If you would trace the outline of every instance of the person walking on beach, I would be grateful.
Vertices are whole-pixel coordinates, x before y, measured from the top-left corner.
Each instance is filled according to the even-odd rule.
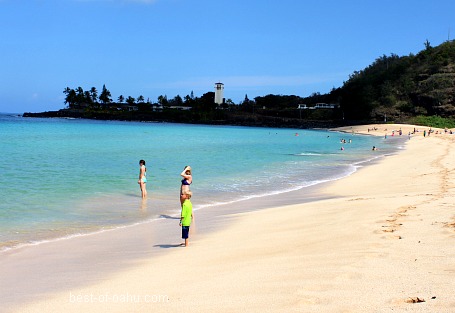
[[[139,163],[140,167],[138,183],[140,187],[142,198],[143,199],[145,199],[147,196],[146,183],[147,183],[146,172],[145,160],[140,160]]]
[[[180,200],[182,206],[185,199],[183,196],[184,191],[190,191],[190,186],[192,182],[192,170],[190,166],[185,166],[185,167],[181,174],[180,174],[183,178],[181,181],[180,196]]]
[[[189,244],[189,233],[190,227],[193,217],[193,215],[192,204],[190,200],[192,196],[192,192],[188,190],[185,190],[182,195],[183,201],[181,212],[181,216],[179,226],[183,227],[182,228],[182,239],[184,239],[184,243],[183,244],[186,248]]]

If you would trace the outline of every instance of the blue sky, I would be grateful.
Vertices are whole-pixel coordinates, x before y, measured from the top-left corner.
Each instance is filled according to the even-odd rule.
[[[278,1],[240,0],[28,0],[0,0],[0,112],[37,112],[64,108],[64,89],[81,87],[85,90],[95,87],[100,91],[104,83],[116,100],[119,95],[137,97],[141,95],[154,101],[162,94],[171,99],[177,95],[183,97],[193,92],[196,97],[214,90],[214,84],[219,81],[225,84],[224,97],[238,103],[247,95],[250,99],[271,94],[307,96],[315,92],[326,93],[334,87],[340,87],[354,71],[363,69],[384,54],[408,55],[423,50],[426,39],[434,46],[455,37],[455,1],[451,0],[339,0],[282,0]]]

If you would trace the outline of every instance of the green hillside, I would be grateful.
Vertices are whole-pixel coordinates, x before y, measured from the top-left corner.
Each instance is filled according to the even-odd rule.
[[[333,100],[338,101],[347,119],[364,119],[383,120],[384,118],[401,120],[420,115],[437,115],[443,117],[454,117],[455,113],[455,41],[448,41],[436,47],[432,47],[427,40],[424,50],[415,55],[404,56],[400,57],[394,54],[389,56],[385,55],[377,59],[369,66],[363,70],[353,73],[341,88],[333,90],[327,97]]]

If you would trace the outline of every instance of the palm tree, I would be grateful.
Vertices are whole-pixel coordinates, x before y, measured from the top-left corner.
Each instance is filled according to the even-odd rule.
[[[107,104],[111,102],[112,102],[111,95],[110,91],[108,90],[107,89],[105,85],[103,85],[103,88],[101,93],[99,97],[99,99],[103,104]]]
[[[68,104],[68,108],[73,108],[76,102],[77,98],[77,96],[75,90],[68,87],[66,87],[63,92],[66,95],[64,103],[67,104]]]
[[[158,103],[162,105],[167,105],[168,103],[167,96],[160,95],[158,98]]]
[[[93,103],[96,103],[97,102],[98,94],[97,89],[94,87],[92,87],[90,91],[90,96]]]
[[[90,91],[85,91],[84,93],[84,97],[85,101],[83,101],[90,104],[93,103],[92,97]]]
[[[136,99],[130,96],[129,95],[127,99],[126,100],[126,101],[129,105],[133,105],[135,103]]]

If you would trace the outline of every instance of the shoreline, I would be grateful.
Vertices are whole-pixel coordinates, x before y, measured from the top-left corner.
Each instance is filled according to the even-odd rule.
[[[343,308],[361,312],[361,307],[379,311],[389,307],[398,310],[410,309],[403,292],[385,294],[382,289],[391,290],[386,281],[369,271],[372,264],[383,275],[398,264],[406,264],[404,271],[417,267],[421,272],[420,263],[411,263],[411,259],[393,259],[393,253],[403,253],[401,244],[411,252],[416,247],[427,248],[419,258],[428,259],[424,253],[434,253],[431,248],[420,243],[437,240],[425,237],[418,242],[407,241],[415,235],[409,225],[419,223],[419,217],[412,214],[419,209],[428,218],[426,207],[435,202],[429,202],[440,188],[438,166],[445,168],[446,181],[450,186],[452,162],[449,157],[454,144],[453,138],[431,136],[425,144],[421,138],[413,138],[407,148],[396,155],[387,156],[369,166],[362,167],[354,174],[314,189],[307,202],[287,205],[286,201],[301,200],[302,193],[293,193],[293,199],[273,197],[248,201],[262,209],[245,213],[227,211],[224,220],[207,220],[208,224],[198,223],[202,235],[195,235],[189,249],[175,249],[174,243],[164,242],[158,248],[170,249],[169,253],[158,255],[135,250],[125,252],[136,257],[132,265],[126,256],[124,268],[111,264],[102,264],[115,268],[106,275],[88,275],[84,284],[72,287],[70,274],[60,267],[66,281],[52,291],[41,285],[43,301],[32,299],[33,305],[28,303],[20,309],[32,312],[55,310],[99,312],[124,310],[167,312],[180,311],[189,304],[196,311],[237,311],[246,304],[248,311],[289,311],[293,310],[339,312]],[[165,303],[70,303],[67,292],[77,295],[101,294],[101,290],[109,290],[110,294],[145,294],[147,290],[166,293],[171,301]],[[435,299],[428,298],[429,292],[409,292],[409,297],[423,297],[427,302],[416,304],[423,309],[438,307],[437,312],[445,312],[455,300],[449,291],[445,294],[433,285]],[[435,237],[449,241],[438,240],[438,244],[445,245],[448,266],[455,257],[450,249],[454,236],[450,226]],[[438,226],[451,223],[454,213],[446,210],[438,216]],[[412,153],[420,152],[421,146],[431,144],[433,153],[422,153],[422,160],[414,160]],[[183,277],[179,266],[182,258],[188,261],[192,270]],[[436,275],[445,288],[455,288],[453,283],[440,277],[441,269],[435,268]],[[452,194],[449,185],[438,200],[442,206]],[[80,265],[83,256],[78,260],[57,256],[58,260]],[[92,251],[96,249],[97,240],[90,240],[84,244]],[[412,277],[398,283],[412,290]],[[393,177],[381,177],[382,173],[392,170]],[[433,275],[425,275],[425,283],[432,282]],[[178,285],[186,286],[188,293],[182,294]],[[403,178],[412,176],[415,180],[406,181],[403,187]],[[416,182],[420,179],[426,179],[423,188]],[[365,286],[369,287],[380,295],[375,297]],[[104,247],[107,252],[115,255],[112,247]],[[108,241],[122,239],[119,233]],[[102,257],[90,261],[107,262]],[[427,160],[428,168],[418,165]],[[360,282],[363,288],[354,290]],[[147,234],[153,237],[152,230],[147,230]],[[360,291],[366,292],[370,297],[366,297]],[[175,223],[171,218],[165,222]],[[392,272],[394,278],[400,275]],[[34,255],[25,253],[28,258]],[[176,227],[176,239],[179,231]]]
[[[7,312],[15,312],[15,308],[22,303],[33,302],[42,297],[59,291],[87,285],[86,278],[90,281],[94,279],[102,280],[119,271],[124,271],[141,262],[150,258],[155,258],[167,253],[171,249],[179,247],[180,237],[180,228],[171,225],[178,225],[178,217],[167,215],[159,218],[109,229],[43,241],[36,244],[32,243],[1,251],[0,256],[2,263],[0,270],[0,297],[2,301],[3,308],[8,308]],[[285,204],[293,204],[312,201],[323,198],[320,193],[321,183],[295,190],[216,205],[216,208],[206,207],[196,210],[198,225],[191,231],[205,236],[217,231],[221,228],[226,228],[231,222],[231,215],[261,210]],[[61,255],[61,251],[66,251],[68,246],[72,249]],[[221,215],[225,220],[218,219]]]
[[[151,112],[139,114],[127,111],[114,111],[110,112],[98,111],[86,111],[82,109],[61,109],[56,111],[34,112],[26,112],[22,113],[22,117],[27,118],[76,118],[98,120],[123,121],[149,122],[166,123],[181,123],[190,124],[213,125],[238,126],[257,127],[286,128],[292,128],[309,129],[337,127],[344,124],[342,121],[332,120],[305,120],[295,117],[281,117],[266,115],[252,115],[248,113],[234,114],[224,114],[222,118],[213,119],[197,118],[187,118],[187,111],[177,110],[172,110],[168,112]]]
[[[167,215],[156,219],[89,233],[43,241],[37,244],[26,244],[6,250],[0,251],[0,259],[2,263],[0,270],[0,279],[3,283],[0,287],[0,295],[3,307],[15,312],[15,308],[22,303],[33,302],[45,295],[87,285],[86,279],[81,276],[89,276],[90,280],[95,279],[102,280],[120,271],[128,270],[134,264],[142,262],[147,259],[160,257],[175,248],[179,248],[180,229],[178,225],[178,217]],[[230,203],[218,204],[215,211],[205,207],[195,211],[198,223],[192,230],[192,236],[197,235],[207,236],[219,229],[223,229],[232,223],[231,215],[257,211],[285,204],[293,204],[312,201],[325,197],[320,193],[321,183],[296,190],[260,197],[255,197]],[[63,250],[65,255],[59,255]],[[225,216],[225,220],[218,219]],[[66,251],[69,246],[72,250]]]
[[[288,189],[278,190],[269,194],[254,194],[249,196],[237,198],[231,201],[227,201],[203,204],[193,208],[196,213],[201,210],[213,210],[214,214],[218,214],[217,207],[234,206],[245,207],[244,202],[253,202],[258,199],[272,197],[277,197],[279,203],[284,202],[283,198],[290,194],[296,193],[300,194],[307,190],[318,189],[322,188],[322,185],[338,180],[346,178],[356,172],[358,168],[363,166],[363,164],[370,164],[379,159],[388,155],[382,155],[371,159],[359,161],[351,165],[356,169],[352,173],[348,172],[339,177],[331,179],[323,180],[299,187]],[[34,241],[22,242],[13,246],[0,246],[0,259],[3,254],[14,253],[15,250],[25,249],[43,244],[47,244],[67,240],[81,238],[89,236],[95,236],[100,234],[143,225],[149,225],[153,223],[156,223],[163,219],[177,217],[180,213],[175,213],[163,214],[144,220],[136,221],[131,223],[115,225],[108,227],[108,225],[85,232],[78,232],[62,236],[52,237],[41,239]],[[293,204],[297,204],[298,200],[295,200]],[[253,210],[259,210],[260,208],[250,209]]]
[[[114,231],[119,229],[157,222],[164,213],[164,216],[179,214],[176,209],[173,212],[167,211],[160,215],[156,215],[145,220],[138,220],[123,224],[110,224],[98,226],[88,227],[75,232],[68,233],[64,228],[59,231],[54,229],[48,232],[49,237],[44,236],[36,237],[29,241],[17,241],[12,245],[8,245],[8,242],[0,246],[0,255],[11,250],[20,249],[74,238],[80,238],[106,232]],[[253,194],[245,196],[239,196],[230,200],[224,199],[219,202],[196,203],[195,210],[206,209],[210,209],[225,205],[242,205],[240,203],[244,201],[254,201],[254,199],[272,196],[283,197],[288,193],[305,191],[308,188],[317,187],[332,181],[342,179],[350,175],[359,168],[369,164],[389,154],[390,153],[384,152],[386,154],[378,155],[370,155],[369,158],[356,161],[348,165],[344,171],[338,172],[337,177],[322,178],[321,180],[311,180],[304,186],[289,186],[284,189],[279,189],[266,192]],[[115,201],[124,203],[125,199],[131,202],[130,197],[130,193],[123,198],[119,198]],[[85,202],[91,205],[98,202],[94,199],[90,199]],[[147,210],[147,202],[141,204],[141,210]],[[395,141],[395,149],[403,144]],[[339,132],[336,128],[333,132]],[[329,133],[333,130],[327,130]],[[154,203],[156,201],[149,199]],[[397,152],[391,152],[392,154]]]

